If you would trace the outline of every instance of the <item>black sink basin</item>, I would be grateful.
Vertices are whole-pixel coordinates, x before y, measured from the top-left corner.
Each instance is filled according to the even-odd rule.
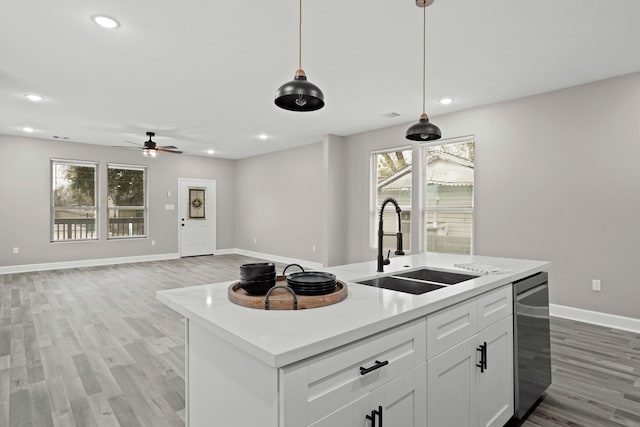
[[[405,277],[420,280],[439,283],[447,285],[451,285],[479,277],[477,276],[436,270],[426,269],[422,269],[393,275],[397,277]]]
[[[445,287],[446,286],[405,279],[397,277],[386,276],[363,281],[357,283],[370,286],[419,295],[428,292]]]

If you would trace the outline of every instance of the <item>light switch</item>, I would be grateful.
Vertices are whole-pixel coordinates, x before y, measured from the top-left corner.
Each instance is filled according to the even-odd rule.
[[[165,206],[165,210],[167,210],[171,211],[175,210],[175,205],[173,204],[166,204]]]
[[[167,191],[167,198],[170,198],[171,196],[171,191]]]

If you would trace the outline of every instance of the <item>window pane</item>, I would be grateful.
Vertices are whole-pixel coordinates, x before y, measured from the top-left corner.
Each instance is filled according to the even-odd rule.
[[[142,237],[146,235],[146,208],[145,204],[146,198],[145,169],[137,167],[120,167],[108,165],[108,187],[109,191],[108,204],[108,238]]]
[[[73,207],[88,206],[95,207],[95,173],[96,169],[92,166],[80,166],[54,162],[53,167],[52,188],[53,186],[53,203],[54,207]]]
[[[118,206],[132,206],[143,207],[145,199],[144,194],[144,170],[108,168],[109,203],[109,207]]]
[[[411,201],[412,183],[412,150],[400,150],[393,152],[375,154],[376,174],[376,220],[373,228],[377,234],[377,223],[382,202],[389,197],[393,197],[399,204],[402,210],[401,217],[401,227],[403,234],[403,250],[410,250]],[[385,248],[396,248],[397,218],[394,206],[388,204],[383,215],[385,234],[392,234],[383,238]]]
[[[448,211],[440,210],[436,211],[428,209],[426,222],[427,238],[427,251],[456,254],[471,254],[472,217],[472,212]]]
[[[96,178],[97,164],[75,163],[71,161],[60,161],[52,160],[51,203],[51,241],[97,239]]]
[[[123,209],[109,208],[109,237],[130,237],[143,236],[145,235],[144,214],[144,209]]]
[[[426,251],[460,254],[471,254],[473,206],[475,146],[473,141],[467,142],[428,146],[425,151],[426,177]]]
[[[96,209],[82,209],[64,208],[62,209],[55,209],[53,213],[54,217],[53,222],[52,241],[70,240],[97,239],[96,228]]]

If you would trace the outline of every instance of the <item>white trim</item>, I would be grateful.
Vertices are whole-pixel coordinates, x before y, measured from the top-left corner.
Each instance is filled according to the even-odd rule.
[[[228,248],[224,249],[218,249],[214,251],[214,256],[219,255],[239,254],[238,249],[234,248]]]
[[[179,258],[179,253],[169,253],[165,254],[149,255],[112,258],[105,258],[70,261],[35,264],[29,264],[0,267],[0,274],[7,274],[62,269],[99,266],[117,264],[121,264],[141,262],[169,260]]]
[[[640,319],[587,310],[573,307],[554,304],[550,304],[549,308],[551,316],[584,322],[607,327],[633,332],[640,333]]]
[[[288,264],[296,263],[308,268],[315,269],[321,269],[324,265],[321,263],[315,262],[299,259],[292,258],[269,254],[257,252],[241,249],[228,249],[224,251],[234,251],[233,253],[241,255],[249,256],[255,258],[266,259],[270,261]],[[227,253],[231,253],[233,252],[224,252]]]

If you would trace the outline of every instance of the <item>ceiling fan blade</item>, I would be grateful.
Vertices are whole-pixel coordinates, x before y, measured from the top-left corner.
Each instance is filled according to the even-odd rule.
[[[139,147],[141,146],[136,147],[126,146],[113,146],[111,147],[117,148],[134,149],[144,149],[144,147]]]
[[[155,148],[162,149],[168,149],[177,150],[178,147],[174,146],[158,146]]]
[[[157,148],[157,151],[167,152],[168,153],[181,154],[184,152],[177,150],[165,149],[161,148]]]
[[[139,143],[128,140],[125,140],[125,142],[136,145],[140,147],[142,145],[140,144]]]

